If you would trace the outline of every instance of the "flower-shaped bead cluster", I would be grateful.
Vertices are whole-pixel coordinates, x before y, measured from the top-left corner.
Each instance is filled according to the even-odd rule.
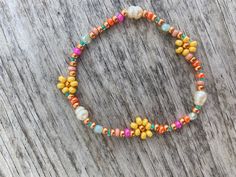
[[[139,137],[143,140],[147,138],[145,137],[152,137],[153,133],[151,131],[152,125],[148,120],[147,118],[141,119],[143,118],[137,117],[136,118],[135,122],[131,122],[130,126],[134,131],[135,136],[141,136]]]
[[[57,84],[57,88],[61,90],[63,92],[61,93],[67,94],[67,93],[71,94],[75,94],[76,90],[77,90],[78,82],[79,81],[76,81],[75,77],[70,77],[66,78],[63,76],[59,76],[58,79],[59,83]]]
[[[177,45],[176,53],[179,54],[183,54],[181,55],[186,56],[190,53],[195,53],[197,49],[197,41],[191,41],[189,37],[187,36],[183,39],[179,39],[175,41],[176,47]]]

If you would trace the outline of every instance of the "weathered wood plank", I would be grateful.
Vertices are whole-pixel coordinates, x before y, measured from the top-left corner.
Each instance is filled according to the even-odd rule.
[[[232,0],[219,0],[209,1],[205,0],[140,1],[79,0],[59,1],[28,0],[8,1],[2,0],[0,4],[0,111],[1,118],[0,131],[0,176],[6,177],[27,176],[64,176],[166,176],[201,176],[234,177],[236,173],[236,88],[235,84],[236,76],[236,2]],[[207,76],[209,99],[199,119],[179,132],[162,136],[157,136],[147,141],[142,141],[138,139],[128,140],[98,136],[78,122],[68,103],[55,86],[58,75],[66,73],[66,64],[65,60],[71,49],[83,34],[87,33],[92,27],[100,24],[104,20],[131,3],[155,11],[169,22],[184,30],[200,43],[198,52],[198,56],[202,59]],[[149,116],[152,120],[157,117],[160,122],[171,122],[178,116],[189,111],[192,100],[191,95],[193,91],[193,72],[185,62],[177,57],[174,52],[174,41],[157,30],[155,26],[143,20],[137,21],[127,20],[123,25],[119,25],[105,33],[90,45],[82,57],[79,66],[79,94],[82,104],[88,108],[96,121],[108,126],[125,127],[136,115]]]

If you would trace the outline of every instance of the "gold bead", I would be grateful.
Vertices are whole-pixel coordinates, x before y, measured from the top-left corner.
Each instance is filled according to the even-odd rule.
[[[103,135],[107,135],[108,129],[107,128],[103,128],[102,133]]]
[[[75,77],[76,75],[76,71],[69,71],[69,76]]]
[[[183,51],[183,47],[178,47],[176,50],[177,55],[178,54],[181,54]]]
[[[188,55],[190,51],[188,49],[184,49],[182,53],[183,57],[184,56]]]
[[[144,140],[145,140],[147,135],[145,134],[147,133],[143,132],[141,134],[141,139]]]
[[[63,83],[58,83],[57,86],[58,89],[63,89],[65,86],[65,84]]]
[[[76,92],[76,88],[72,87],[69,87],[69,91],[72,95],[73,94]]]
[[[139,126],[140,125],[142,124],[142,120],[141,117],[136,117],[136,122]]]
[[[175,42],[176,46],[180,46],[179,47],[183,45],[183,41],[181,40],[176,40]]]
[[[71,86],[76,87],[78,86],[78,81],[72,81],[70,84]]]
[[[191,47],[190,46],[189,51],[193,53],[196,52],[196,47]]]
[[[192,47],[196,47],[198,45],[197,41],[193,41],[191,42],[190,43],[191,48]]]
[[[148,131],[147,129],[146,134],[148,137],[152,137],[153,135],[153,134],[149,129]]]
[[[60,82],[65,83],[66,82],[66,78],[63,76],[59,76],[58,79]]]
[[[148,119],[146,117],[145,120],[144,118],[142,122],[143,126],[146,126],[148,122]]]
[[[68,87],[64,87],[62,90],[63,93],[65,93],[69,91],[69,88]]]
[[[190,38],[187,36],[183,39],[183,43],[184,41],[185,43],[189,42]]]
[[[146,126],[145,125],[146,130],[150,130],[151,128],[151,123],[149,121]]]
[[[75,77],[71,77],[71,76],[67,78],[67,81],[70,82],[75,81]]]
[[[133,129],[137,129],[138,128],[138,124],[133,122],[131,122],[130,127]]]
[[[141,132],[140,129],[136,129],[134,133],[136,135],[134,136],[139,136]]]

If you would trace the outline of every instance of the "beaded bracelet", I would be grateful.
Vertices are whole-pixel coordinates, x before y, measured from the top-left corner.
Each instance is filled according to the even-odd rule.
[[[197,114],[199,114],[201,109],[205,102],[207,98],[207,93],[204,91],[205,87],[205,75],[203,72],[200,60],[194,56],[197,48],[197,41],[193,41],[189,36],[166,23],[163,19],[159,17],[151,11],[144,10],[138,6],[130,6],[127,10],[125,9],[113,17],[108,19],[100,26],[93,28],[90,33],[82,37],[78,45],[73,49],[73,53],[70,55],[68,64],[69,76],[66,78],[62,76],[58,77],[59,82],[57,86],[68,99],[75,111],[76,117],[80,120],[87,126],[91,128],[95,133],[102,134],[107,136],[124,137],[128,138],[138,136],[143,140],[148,137],[152,137],[154,132],[158,134],[162,134],[166,132],[170,132],[179,129],[184,125],[197,118]],[[184,56],[185,60],[190,63],[196,72],[196,90],[194,94],[194,105],[190,113],[178,119],[174,122],[169,125],[166,124],[152,123],[146,118],[136,117],[134,122],[130,122],[130,128],[118,129],[120,128],[107,128],[97,124],[90,119],[88,111],[82,106],[81,106],[78,98],[75,94],[77,90],[78,85],[78,81],[76,81],[77,69],[77,61],[82,52],[87,44],[88,44],[99,35],[116,24],[121,23],[125,20],[126,17],[137,20],[143,17],[149,21],[154,22],[159,29],[164,32],[170,35],[174,38],[176,38],[175,45],[177,46],[176,50],[175,50],[177,54]]]

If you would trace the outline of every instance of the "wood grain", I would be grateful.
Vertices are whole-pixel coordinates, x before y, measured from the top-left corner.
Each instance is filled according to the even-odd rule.
[[[208,177],[234,177],[236,173],[236,32],[236,0],[170,0],[166,1],[106,0],[49,0],[22,0],[14,1],[0,0],[0,145],[0,177],[35,177],[40,176],[50,177],[107,176],[144,177],[148,176],[167,177],[203,176]],[[76,118],[66,99],[56,87],[57,77],[61,74],[66,74],[66,57],[82,35],[87,33],[94,26],[100,25],[107,18],[132,4],[154,11],[169,22],[189,34],[199,42],[198,56],[202,59],[207,77],[209,99],[199,119],[178,132],[155,137],[147,141],[110,138],[95,135],[91,130],[83,126]],[[189,66],[175,55],[173,39],[158,31],[155,26],[144,20],[135,21],[127,20],[123,25],[119,25],[103,34],[89,46],[81,58],[78,77],[80,81],[79,96],[83,105],[88,108],[97,122],[106,126],[121,127],[127,126],[136,115],[147,116],[152,120],[157,119],[161,122],[165,123],[173,121],[177,116],[190,111],[193,90],[193,72]]]

